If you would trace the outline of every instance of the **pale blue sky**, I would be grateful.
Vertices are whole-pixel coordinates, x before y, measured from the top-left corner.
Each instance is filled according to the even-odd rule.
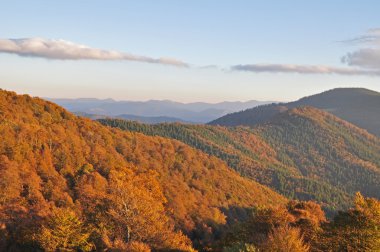
[[[223,1],[219,0],[165,1],[111,1],[82,1],[24,1],[0,1],[0,39],[34,38],[51,39],[61,39],[90,47],[127,53],[151,58],[170,57],[190,64],[189,68],[124,60],[67,60],[20,56],[16,54],[0,53],[0,88],[38,96],[61,97],[91,97],[135,100],[168,99],[185,102],[196,101],[251,100],[290,100],[336,87],[356,86],[380,91],[380,69],[375,69],[376,74],[350,74],[296,73],[291,71],[287,73],[231,70],[232,66],[243,65],[270,64],[282,69],[284,65],[294,64],[298,67],[319,65],[335,68],[353,68],[363,70],[363,65],[348,66],[340,61],[342,57],[361,48],[373,47],[377,50],[380,44],[350,43],[339,42],[366,35],[369,29],[378,29],[380,25],[380,1],[349,1],[345,0],[291,1]],[[207,65],[217,65],[218,68],[200,68]]]

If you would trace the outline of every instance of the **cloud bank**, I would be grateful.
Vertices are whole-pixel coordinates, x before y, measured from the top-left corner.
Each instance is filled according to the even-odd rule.
[[[38,38],[26,38],[22,39],[0,39],[0,53],[6,53],[15,54],[24,57],[35,57],[59,60],[78,60],[133,61],[169,65],[180,67],[189,67],[189,64],[179,60],[168,58],[155,58],[130,54],[117,51],[99,49],[86,46],[63,40],[57,40]],[[229,67],[233,71],[245,71],[257,73],[287,73],[310,74],[322,74],[355,75],[380,76],[380,28],[376,28],[367,31],[365,34],[349,40],[341,41],[345,44],[366,45],[341,57],[341,62],[348,67],[339,67],[320,65],[271,64],[241,64]],[[197,67],[200,69],[219,68],[215,65]]]
[[[90,47],[63,40],[55,40],[39,38],[26,38],[22,39],[0,39],[0,52],[14,54],[25,57],[35,57],[59,60],[96,60],[115,61],[120,60],[152,63],[182,67],[187,67],[190,66],[186,63],[176,59],[166,58],[154,58],[143,56],[134,55],[117,51],[105,50]]]
[[[232,70],[237,71],[246,71],[259,73],[263,72],[270,73],[287,73],[310,74],[329,74],[350,75],[376,75],[380,76],[380,71],[360,69],[354,68],[344,68],[327,66],[315,65],[304,65],[282,64],[247,64],[245,65],[236,65],[231,67]]]

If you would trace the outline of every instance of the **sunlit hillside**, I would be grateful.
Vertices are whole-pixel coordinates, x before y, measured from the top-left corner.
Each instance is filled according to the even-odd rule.
[[[192,246],[189,239],[180,232],[187,234],[197,244],[208,243],[214,239],[215,232],[221,232],[226,223],[245,217],[244,209],[259,205],[280,205],[286,202],[284,198],[264,186],[241,177],[230,169],[220,160],[203,153],[177,141],[108,128],[90,120],[79,118],[51,103],[25,95],[19,96],[12,92],[0,91],[0,128],[2,139],[0,144],[2,181],[0,188],[1,215],[2,231],[11,246],[22,248],[29,245],[50,249],[61,244],[50,243],[55,228],[83,228],[83,233],[74,239],[85,239],[77,242],[76,247],[121,248],[129,241],[139,242],[156,249],[186,249]],[[54,226],[63,224],[53,218],[75,218],[81,226]],[[51,221],[53,226],[45,230]]]
[[[380,139],[357,127],[326,112],[310,107],[289,110],[275,116],[268,122],[252,128],[246,127],[231,127],[173,124],[146,125],[122,120],[102,119],[101,123],[128,130],[141,132],[151,135],[157,135],[174,138],[224,160],[233,168],[244,176],[252,178],[256,181],[269,186],[288,197],[303,200],[315,200],[322,203],[330,211],[346,208],[350,203],[350,197],[357,191],[361,191],[368,196],[379,197],[380,159]]]

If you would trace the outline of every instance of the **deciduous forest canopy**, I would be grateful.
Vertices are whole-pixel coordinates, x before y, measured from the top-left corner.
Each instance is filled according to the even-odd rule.
[[[380,198],[380,188],[378,182],[380,178],[380,139],[359,128],[328,113],[311,107],[302,107],[285,111],[275,116],[269,122],[258,124],[252,128],[243,126],[229,127],[202,125],[168,124],[147,125],[134,122],[115,119],[100,119],[101,123],[126,130],[140,132],[150,135],[157,135],[176,139],[205,152],[218,157],[223,160],[242,175],[266,185],[288,197],[301,200],[314,200],[322,204],[330,212],[347,208],[350,204],[350,199],[358,190],[369,196]]]
[[[322,251],[370,251],[379,247],[380,204],[378,200],[379,146],[378,138],[332,115],[310,107],[289,110],[267,123],[253,128],[170,124],[146,125],[120,120],[101,120],[101,123],[73,115],[57,105],[41,99],[0,90],[0,176],[0,249],[7,251],[65,250],[72,251],[86,251],[112,249],[127,251],[257,251]],[[330,218],[326,218],[323,208],[328,209]],[[100,123],[119,128],[106,127]]]

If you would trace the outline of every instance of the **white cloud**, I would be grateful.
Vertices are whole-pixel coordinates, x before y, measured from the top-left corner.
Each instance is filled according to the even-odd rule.
[[[353,52],[348,53],[341,58],[342,62],[347,64],[351,66],[355,66],[365,68],[379,70],[380,72],[380,28],[378,28],[369,30],[366,34],[350,40],[344,41],[346,43],[365,44],[366,46],[365,48],[361,48]]]
[[[0,52],[5,53],[15,54],[26,57],[36,57],[61,60],[120,60],[135,61],[168,65],[183,67],[188,67],[188,64],[179,60],[168,58],[154,58],[129,54],[116,51],[104,50],[90,47],[63,40],[55,40],[39,38],[27,38],[23,39],[0,39]]]
[[[342,62],[347,64],[351,66],[357,66],[365,68],[376,69],[380,71],[380,48],[365,48],[349,53],[348,53],[343,57],[342,58]]]
[[[336,67],[317,65],[304,65],[282,64],[248,64],[246,65],[236,65],[231,67],[232,70],[239,71],[246,71],[260,73],[260,72],[275,73],[287,73],[310,74],[329,74],[350,75],[380,75],[380,71],[376,71],[368,70],[353,68],[346,68]]]

